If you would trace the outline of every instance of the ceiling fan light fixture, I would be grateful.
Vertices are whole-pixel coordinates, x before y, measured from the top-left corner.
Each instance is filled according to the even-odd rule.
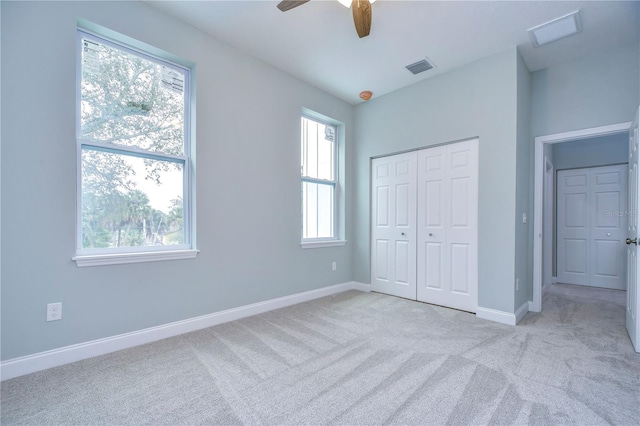
[[[371,9],[371,4],[376,0],[354,0],[349,3],[346,3],[350,0],[338,0],[341,4],[351,8],[355,27],[357,33],[360,38],[366,37],[370,34],[372,16]],[[311,0],[282,0],[277,4],[277,8],[283,12],[285,12],[309,2]]]
[[[527,30],[531,39],[533,46],[538,47],[561,39],[580,32],[582,31],[582,25],[580,15],[580,9],[565,15]]]
[[[337,0],[339,3],[348,8],[350,8],[352,3],[352,0]],[[369,0],[369,3],[372,4],[377,0]]]

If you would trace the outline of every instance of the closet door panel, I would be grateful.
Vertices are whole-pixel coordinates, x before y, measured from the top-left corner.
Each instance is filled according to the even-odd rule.
[[[473,312],[477,310],[477,241],[478,139],[423,150],[418,153],[418,213],[419,220],[418,233],[418,300]],[[435,243],[438,247],[438,260],[432,259]],[[439,280],[438,286],[433,284]]]
[[[424,292],[431,292],[433,303],[440,303],[445,294],[449,292],[449,276],[450,272],[447,267],[449,254],[447,250],[446,231],[446,221],[448,213],[447,196],[449,189],[447,185],[447,168],[446,147],[442,146],[418,151],[418,223],[417,238],[418,242],[417,287],[417,299],[422,301]]]
[[[419,259],[419,264],[424,265],[424,279],[423,286],[432,290],[437,290],[441,291],[443,288],[443,275],[444,261],[445,257],[443,252],[444,250],[444,244],[436,242],[430,242],[424,241],[425,248],[420,252],[423,254],[423,258]]]
[[[470,282],[469,271],[470,267],[469,263],[470,259],[470,246],[467,244],[454,243],[450,245],[451,254],[450,258],[451,278],[451,292],[466,296],[470,294]]]
[[[592,169],[591,182],[591,224],[590,259],[591,285],[601,287],[622,290],[626,290],[626,245],[624,241],[626,237],[628,216],[627,199],[628,174],[627,165],[615,165]]]
[[[416,162],[417,154],[412,152],[372,160],[371,174],[372,216],[371,269],[371,278],[372,290],[412,299],[416,298]]]

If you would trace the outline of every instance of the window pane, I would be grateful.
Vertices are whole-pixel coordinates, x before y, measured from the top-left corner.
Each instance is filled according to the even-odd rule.
[[[183,224],[183,164],[179,163],[136,157],[124,154],[92,150],[85,147],[82,151],[82,248],[104,248],[179,245],[185,243]]]
[[[334,237],[333,230],[333,214],[334,208],[333,203],[334,195],[334,189],[333,185],[327,184],[320,184],[308,182],[303,182],[303,238],[330,238]]]
[[[317,184],[307,183],[309,182],[303,182],[303,238],[317,238]]]
[[[333,237],[333,192],[334,189],[332,185],[318,185],[318,238],[328,238]]]
[[[185,73],[172,68],[164,66],[150,60],[84,37],[82,43],[81,120],[80,138],[112,144],[137,147],[154,152],[161,152],[174,155],[184,155],[184,91]]]
[[[303,143],[302,150],[303,154],[302,161],[302,174],[304,176],[328,180],[334,180],[335,137],[335,127],[326,125],[303,117],[302,122],[303,133],[302,138]]]

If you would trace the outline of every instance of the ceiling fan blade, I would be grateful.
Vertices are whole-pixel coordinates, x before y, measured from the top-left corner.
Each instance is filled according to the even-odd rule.
[[[362,38],[368,36],[370,32],[372,18],[371,11],[371,5],[369,0],[353,0],[351,6],[355,27],[359,37]]]
[[[277,8],[284,12],[299,6],[311,0],[282,0],[277,6]]]

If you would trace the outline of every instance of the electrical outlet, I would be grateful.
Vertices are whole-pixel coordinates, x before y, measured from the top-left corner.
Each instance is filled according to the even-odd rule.
[[[522,223],[525,224],[527,223],[527,217],[526,213],[523,213],[522,218]]]
[[[51,321],[60,320],[62,317],[62,306],[61,302],[57,302],[59,303],[53,303],[47,304],[47,321]]]
[[[334,261],[332,263],[332,271],[336,271],[337,269],[337,263],[338,262]]]
[[[519,290],[519,278],[517,278],[516,281],[516,287],[515,289],[517,293]]]

